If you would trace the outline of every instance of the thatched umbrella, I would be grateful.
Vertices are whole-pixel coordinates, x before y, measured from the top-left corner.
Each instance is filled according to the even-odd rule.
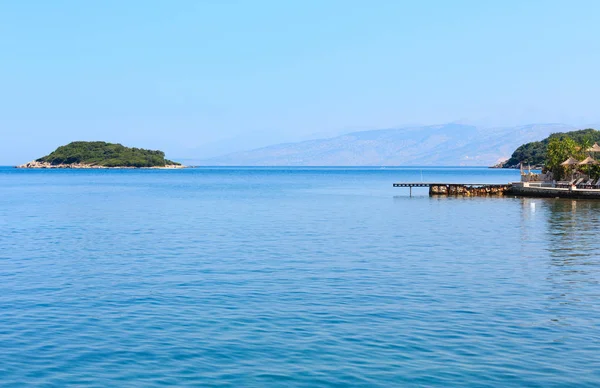
[[[585,151],[590,152],[600,152],[600,144],[599,146],[597,142],[592,145],[594,146],[592,146]]]
[[[569,157],[568,159],[561,163],[561,166],[569,166],[578,165],[579,163],[580,162],[576,159],[572,157]]]
[[[561,163],[561,166],[570,167],[575,166],[579,164],[579,161],[576,159],[572,157],[569,157],[568,159]],[[575,171],[571,170],[571,180],[573,180],[573,176],[574,172]]]
[[[588,156],[587,158],[582,161],[576,164],[581,165],[594,165],[599,163],[594,159],[592,157]]]
[[[594,159],[592,157],[588,156],[587,158],[582,161],[578,163],[578,165],[583,166],[588,166],[587,171],[588,177],[588,179],[590,174],[590,170],[589,166],[598,164],[598,162]]]

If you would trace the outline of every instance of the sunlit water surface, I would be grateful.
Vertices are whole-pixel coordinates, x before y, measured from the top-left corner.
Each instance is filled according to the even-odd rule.
[[[429,198],[426,191],[392,188],[393,181],[504,182],[518,179],[518,171],[475,169],[334,169],[208,168],[177,171],[30,171],[0,168],[0,381],[2,385],[152,386],[156,385],[283,386],[556,386],[600,384],[600,234],[600,202],[509,198]]]

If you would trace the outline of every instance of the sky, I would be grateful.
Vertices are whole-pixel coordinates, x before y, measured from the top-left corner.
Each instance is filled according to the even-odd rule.
[[[600,89],[600,2],[593,0],[411,1],[389,0],[309,0],[295,1],[265,0],[106,0],[102,1],[58,0],[0,0],[0,165],[25,163],[73,140],[101,140],[166,151],[169,158],[201,158],[276,143],[331,136],[356,130],[389,128],[412,124],[435,124],[460,120],[488,126],[557,122],[579,125],[600,122],[596,95]]]

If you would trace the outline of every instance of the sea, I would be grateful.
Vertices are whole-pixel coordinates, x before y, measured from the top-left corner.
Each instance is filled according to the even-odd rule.
[[[519,171],[481,168],[300,168],[208,167],[177,170],[23,170],[3,166],[0,170],[0,386],[151,387],[155,386],[250,387],[421,387],[600,386],[600,201],[498,197],[429,197],[426,189],[393,188],[395,182],[505,183],[519,179]]]

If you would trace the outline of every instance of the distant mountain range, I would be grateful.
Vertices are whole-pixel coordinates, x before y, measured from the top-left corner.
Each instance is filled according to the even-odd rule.
[[[486,128],[456,123],[439,125],[421,126],[355,132],[330,138],[274,145],[203,160],[201,165],[288,166],[451,166],[490,166],[510,157],[514,150],[521,145],[528,142],[543,139],[552,133],[569,131],[579,128],[564,124],[535,124],[513,127]]]

